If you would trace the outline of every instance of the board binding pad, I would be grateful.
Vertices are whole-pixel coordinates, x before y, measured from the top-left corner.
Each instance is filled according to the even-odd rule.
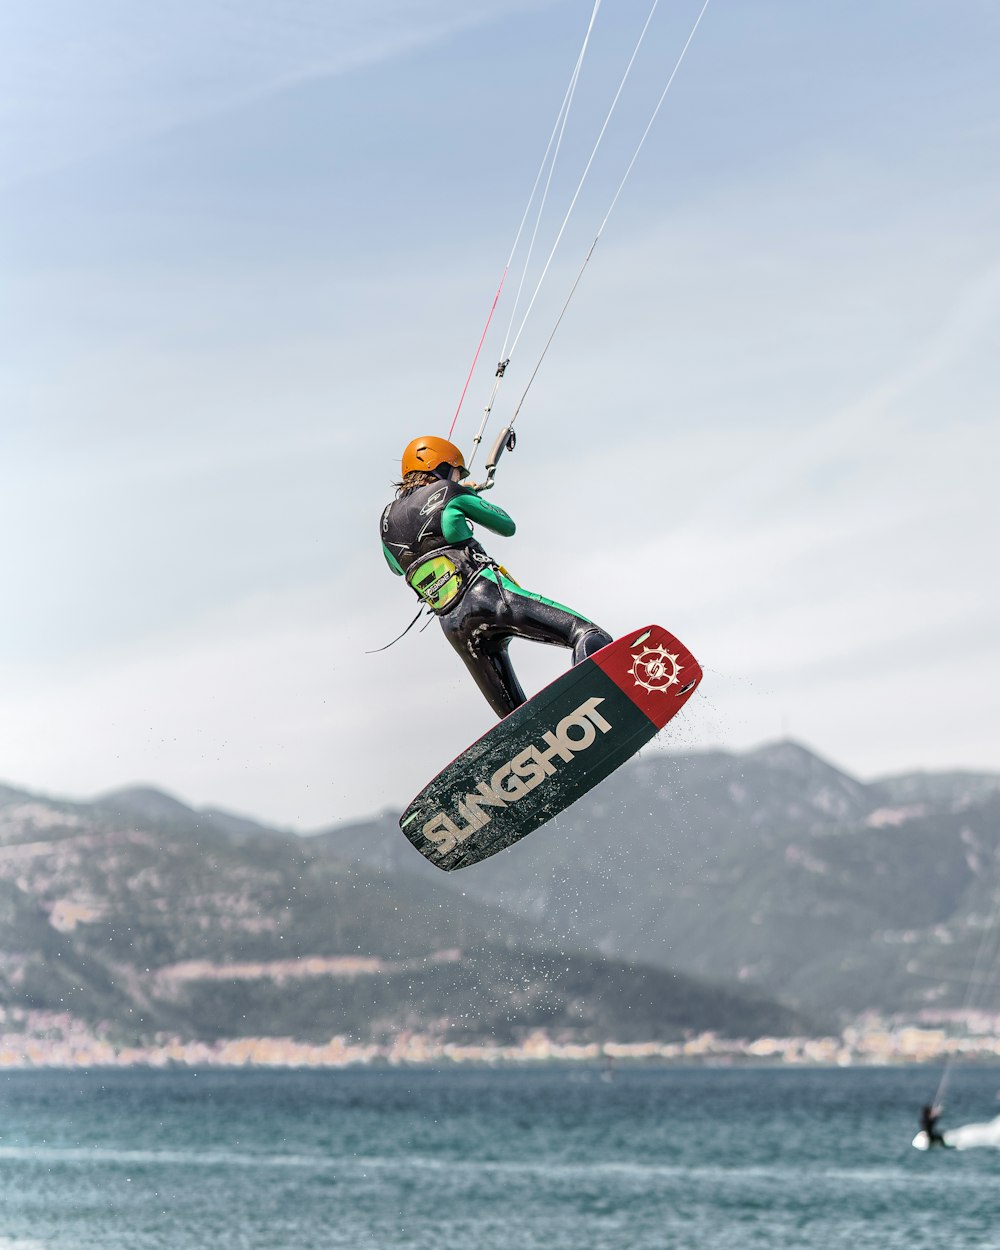
[[[578,664],[507,716],[439,773],[409,805],[398,823],[409,840],[431,863],[445,871],[467,867],[506,849],[571,805],[632,756],[679,712],[701,681],[702,669],[684,645],[661,626],[651,625],[621,637]]]

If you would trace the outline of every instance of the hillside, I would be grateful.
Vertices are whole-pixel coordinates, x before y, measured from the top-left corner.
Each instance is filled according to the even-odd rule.
[[[87,803],[59,802],[0,786],[0,1009],[67,1012],[118,1038],[272,1036],[381,1039],[405,1029],[431,1030],[449,1038],[509,1041],[538,1026],[571,1040],[664,1038],[711,1029],[733,1037],[824,1029],[866,1010],[907,1012],[965,1006],[977,952],[999,902],[1000,776],[972,773],[912,773],[863,784],[793,742],[741,754],[713,751],[671,756],[650,752],[606,781],[586,800],[511,850],[469,870],[445,875],[428,865],[400,835],[393,812],[302,838],[217,810],[196,811],[155,789],[131,789]]]
[[[490,861],[444,878],[449,885],[545,926],[563,942],[698,975],[739,980],[809,1012],[914,1011],[924,1006],[961,1007],[982,933],[999,896],[1000,776],[970,773],[908,774],[865,785],[796,744],[787,741],[742,754],[713,751],[671,756],[651,753],[625,767],[551,825]],[[396,832],[394,815],[390,813],[366,823],[340,826],[318,836],[334,852],[389,870],[406,869],[428,880],[434,873]]]
[[[350,862],[319,841],[307,841],[225,813],[195,811],[156,790],[128,790],[87,804],[55,801],[0,788],[0,1005],[12,1020],[32,1011],[66,1013],[104,1035],[129,1044],[163,1034],[206,1041],[245,1036],[279,1036],[320,1042],[334,1035],[373,1041],[413,1028],[458,1040],[514,1041],[536,1028],[570,1040],[666,1040],[710,1029],[732,1037],[805,1030],[809,1022],[756,991],[579,952],[540,935],[538,925],[479,900],[460,898],[442,881]]]

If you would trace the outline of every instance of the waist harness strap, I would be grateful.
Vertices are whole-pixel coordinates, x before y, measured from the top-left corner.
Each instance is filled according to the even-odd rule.
[[[440,614],[449,611],[488,567],[495,567],[495,562],[484,552],[451,548],[430,552],[413,564],[406,575],[406,581],[425,604],[435,613]]]

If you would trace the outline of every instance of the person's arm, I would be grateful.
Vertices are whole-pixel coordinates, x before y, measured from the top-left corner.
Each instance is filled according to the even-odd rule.
[[[445,507],[442,517],[442,535],[447,543],[454,544],[464,541],[472,536],[471,521],[503,537],[511,537],[517,528],[512,518],[502,509],[482,499],[480,495],[470,492],[453,497]]]

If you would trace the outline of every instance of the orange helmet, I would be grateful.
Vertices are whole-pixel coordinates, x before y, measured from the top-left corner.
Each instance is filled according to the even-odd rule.
[[[442,466],[446,466],[460,470],[460,478],[468,475],[461,450],[448,440],[434,436],[422,436],[411,441],[405,449],[402,458],[402,473],[404,477],[409,473],[416,471],[434,472]]]

